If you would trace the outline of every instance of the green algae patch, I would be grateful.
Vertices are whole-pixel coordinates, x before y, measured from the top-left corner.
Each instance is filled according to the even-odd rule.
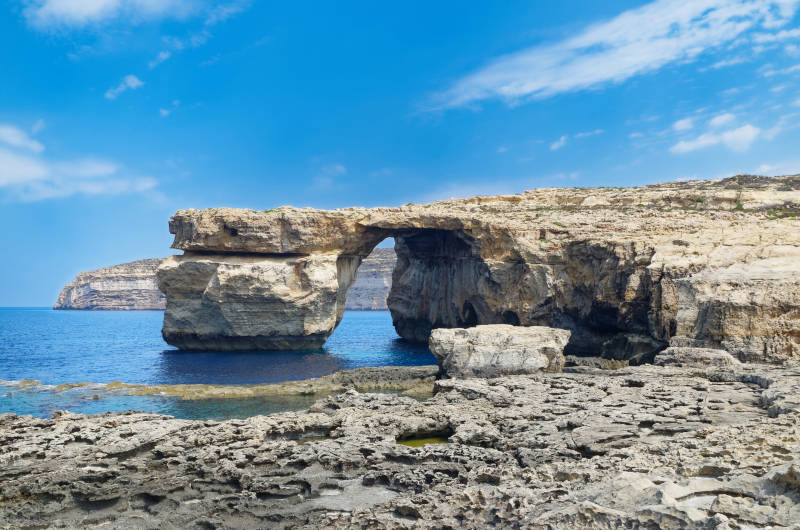
[[[87,382],[80,382],[76,383],[63,383],[55,386],[51,389],[56,392],[70,390],[76,388],[81,388],[91,386],[93,385],[93,383]]]
[[[397,440],[396,444],[403,445],[410,447],[422,447],[426,445],[433,444],[445,444],[449,443],[448,438],[442,437],[427,437],[425,438],[412,438],[400,440]]]

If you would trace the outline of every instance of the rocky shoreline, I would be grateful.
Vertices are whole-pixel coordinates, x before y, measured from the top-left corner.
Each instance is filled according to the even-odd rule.
[[[488,526],[539,528],[795,528],[800,515],[800,369],[753,364],[730,366],[671,365],[626,367],[612,371],[586,367],[567,368],[567,373],[436,381],[434,397],[422,402],[404,396],[349,391],[317,401],[309,410],[225,421],[194,421],[136,412],[84,416],[62,412],[46,420],[6,414],[0,416],[0,523],[3,527],[184,528],[304,527],[309,528],[480,528]]]

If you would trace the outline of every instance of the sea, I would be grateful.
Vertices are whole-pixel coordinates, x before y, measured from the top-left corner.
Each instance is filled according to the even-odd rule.
[[[68,410],[75,413],[94,414],[110,411],[138,410],[166,414],[181,418],[218,420],[308,408],[320,396],[274,396],[253,398],[188,400],[158,395],[136,396],[117,391],[103,391],[102,384],[117,382],[154,385],[177,384],[209,384],[242,385],[300,380],[327,375],[337,370],[373,366],[411,366],[435,364],[436,360],[426,347],[405,341],[396,334],[388,311],[346,311],[342,321],[322,349],[315,351],[280,352],[182,352],[168,345],[161,339],[162,311],[66,311],[47,308],[0,308],[0,412],[50,417],[55,410]],[[64,390],[65,383],[94,383]]]

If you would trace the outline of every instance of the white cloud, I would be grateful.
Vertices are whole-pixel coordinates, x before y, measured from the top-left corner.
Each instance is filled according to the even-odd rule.
[[[40,118],[33,125],[31,129],[31,130],[33,134],[37,134],[46,128],[46,124],[44,120]]]
[[[716,62],[709,67],[712,69],[719,69],[730,66],[741,64],[747,62],[748,59],[741,57],[732,57],[734,58],[721,60]]]
[[[19,128],[9,124],[0,124],[0,143],[4,143],[12,147],[20,148],[39,153],[44,150],[44,146],[41,143],[34,139],[30,138],[28,134]]]
[[[248,9],[251,4],[251,0],[235,0],[228,3],[215,6],[209,12],[206,19],[205,24],[209,26],[223,22],[232,17]]]
[[[796,100],[792,103],[793,106],[800,107],[800,98]]]
[[[765,77],[771,77],[777,75],[784,75],[791,74],[796,72],[800,72],[800,64],[799,64],[781,69],[767,69],[762,72]]]
[[[137,77],[133,75],[126,75],[120,83],[120,84],[115,87],[110,88],[105,94],[106,98],[111,100],[116,99],[119,95],[128,90],[134,90],[139,88],[145,84]]]
[[[563,135],[555,142],[550,145],[550,150],[555,151],[560,149],[566,145],[567,143],[568,137],[567,135]]]
[[[730,123],[735,119],[735,115],[731,113],[723,113],[709,120],[709,125],[715,128],[720,127],[726,125]]]
[[[201,4],[198,0],[31,0],[24,10],[24,14],[31,25],[40,29],[51,29],[69,27],[82,27],[118,19],[133,21],[167,18],[183,18],[197,11]]]
[[[754,0],[733,3],[729,0],[658,0],[642,7],[629,10],[610,20],[592,25],[572,37],[553,44],[539,45],[496,59],[484,68],[459,80],[448,90],[434,98],[433,108],[444,109],[468,105],[482,100],[498,98],[513,104],[525,99],[544,98],[557,94],[599,87],[611,83],[619,83],[634,76],[657,70],[671,63],[692,61],[705,52],[733,42],[743,33],[760,27],[770,29],[783,25],[793,17],[800,0]]]
[[[730,130],[720,134],[712,133],[706,133],[692,140],[684,140],[679,142],[671,147],[670,151],[674,153],[685,153],[712,146],[722,144],[734,151],[740,152],[747,151],[752,143],[753,143],[763,131],[758,128],[748,124],[738,128]]]
[[[634,139],[641,138],[645,135],[643,133],[639,132],[632,132],[634,133],[630,133],[628,136],[629,139]]]
[[[794,39],[800,39],[800,28],[796,28],[789,30],[785,30],[775,33],[759,33],[753,36],[753,41],[757,43],[768,43]]]
[[[165,50],[158,53],[156,57],[148,63],[149,68],[152,69],[169,59],[172,55],[171,52]]]
[[[579,133],[575,134],[575,138],[581,138],[593,136],[597,135],[602,134],[605,132],[603,129],[596,129],[596,130],[584,132]]]
[[[97,157],[88,157],[59,160],[51,160],[43,157],[44,145],[33,149],[24,142],[17,142],[18,137],[14,135],[15,142],[6,142],[10,148],[0,146],[0,198],[18,201],[33,201],[70,196],[75,194],[94,195],[104,195],[150,191],[157,185],[156,179],[127,174],[118,164]],[[2,126],[18,131],[18,127]]]
[[[694,118],[686,118],[676,121],[672,126],[674,130],[679,131],[691,130],[694,126]]]
[[[317,175],[312,182],[312,189],[319,191],[326,191],[332,189],[336,183],[336,178],[347,174],[347,168],[343,165],[339,163],[332,163],[321,168]]]
[[[508,149],[506,146],[500,146],[496,148],[496,153],[500,154],[505,153],[509,150]]]

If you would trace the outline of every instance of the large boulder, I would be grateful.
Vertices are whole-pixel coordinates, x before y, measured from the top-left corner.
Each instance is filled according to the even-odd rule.
[[[526,327],[497,324],[495,325],[484,325],[468,328],[434,329],[431,333],[428,346],[436,357],[443,375],[452,378],[481,377],[496,377],[504,375],[525,374],[540,372],[560,372],[565,364],[563,351],[572,333],[567,330],[538,326]]]
[[[733,367],[742,363],[726,351],[717,349],[692,347],[672,346],[655,355],[654,364],[661,366],[699,367],[708,368]]]

